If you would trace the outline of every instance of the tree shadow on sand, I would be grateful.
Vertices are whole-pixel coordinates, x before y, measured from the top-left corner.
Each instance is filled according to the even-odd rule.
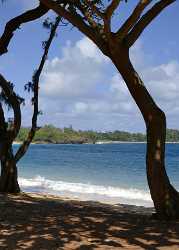
[[[179,222],[160,222],[151,219],[151,213],[144,209],[136,209],[136,207],[119,205],[113,207],[95,202],[83,202],[66,200],[66,201],[48,197],[40,198],[40,196],[35,197],[23,194],[16,196],[10,196],[0,195],[0,249],[32,249],[36,250],[41,249],[74,249],[78,250],[107,249],[149,249],[153,250],[164,249],[179,249]]]

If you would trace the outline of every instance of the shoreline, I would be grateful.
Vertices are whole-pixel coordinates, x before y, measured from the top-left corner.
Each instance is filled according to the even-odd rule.
[[[128,143],[133,144],[145,144],[148,142],[144,141],[137,141],[139,142],[135,141],[108,141],[102,142],[104,141],[98,141],[100,142],[92,143],[55,143],[41,142],[43,143],[36,142],[32,142],[31,145],[95,145],[112,144],[124,144]],[[15,141],[14,140],[13,145],[19,145],[23,143],[24,142]],[[179,144],[179,141],[173,142],[167,141],[166,144]]]
[[[95,200],[82,199],[78,197],[73,197],[62,195],[58,195],[46,193],[34,192],[21,192],[20,196],[21,195],[28,195],[29,197],[41,199],[50,200],[58,202],[64,202],[81,203],[102,207],[107,207],[105,208],[111,209],[117,211],[123,208],[123,210],[133,213],[133,212],[141,213],[148,215],[152,215],[155,212],[154,207],[147,207],[140,205],[132,205],[125,203],[126,204],[121,203],[117,203],[107,202],[103,200],[99,201]]]
[[[58,196],[29,193],[22,193],[18,195],[6,195],[0,194],[0,245],[2,249],[14,250],[25,249],[38,250],[36,249],[51,250],[58,250],[62,249],[67,250],[118,250],[122,249],[126,250],[130,249],[135,250],[153,249],[162,250],[174,250],[178,249],[179,243],[178,235],[179,227],[179,221],[168,222],[156,221],[151,216],[153,212],[152,208],[148,208],[120,204],[114,205],[110,205],[97,202],[88,201],[72,200],[68,198],[62,198]]]
[[[49,195],[54,195],[63,197],[67,197],[71,199],[75,199],[83,201],[88,201],[88,200],[100,202],[108,204],[116,204],[121,203],[131,205],[135,205],[147,207],[152,207],[153,205],[150,194],[148,188],[142,188],[128,187],[99,184],[94,184],[79,182],[73,182],[62,180],[55,179],[51,179],[47,177],[39,176],[39,175],[30,178],[19,176],[19,184],[23,192],[44,194]]]

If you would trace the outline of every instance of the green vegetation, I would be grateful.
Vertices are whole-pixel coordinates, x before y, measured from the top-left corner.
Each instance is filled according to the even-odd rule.
[[[84,131],[79,130],[79,131],[75,130],[71,127],[60,129],[62,128],[57,128],[52,125],[46,125],[40,129],[36,134],[34,139],[33,142],[38,143],[72,143],[72,144],[76,143],[80,144],[85,143],[95,143],[99,141],[107,142],[112,141],[112,142],[116,141],[120,141],[139,142],[146,141],[146,135],[141,133],[132,133],[121,131],[106,132]],[[168,142],[179,142],[179,130],[168,129],[167,131],[167,135],[166,137]],[[29,130],[28,128],[21,128],[21,129],[16,140],[16,141],[20,142],[24,140],[25,140],[26,137]]]

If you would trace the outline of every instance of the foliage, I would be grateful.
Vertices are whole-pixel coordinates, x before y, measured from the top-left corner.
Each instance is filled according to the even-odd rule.
[[[78,130],[78,131],[72,128],[72,126],[63,128],[64,129],[54,127],[53,125],[46,125],[43,127],[37,132],[35,137],[33,141],[36,143],[95,143],[98,141],[112,142],[117,141],[141,142],[146,141],[146,135],[142,133],[133,133],[122,131],[118,131],[118,130],[111,132],[98,132],[90,130],[86,131]],[[167,129],[167,131],[166,138],[168,142],[179,142],[179,130],[169,129]],[[20,132],[17,138],[16,137],[16,141],[24,141],[27,136],[28,130],[30,129],[26,128],[21,128]]]

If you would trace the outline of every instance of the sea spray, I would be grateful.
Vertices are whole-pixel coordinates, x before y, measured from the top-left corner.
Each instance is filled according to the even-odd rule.
[[[141,201],[137,203],[143,204],[149,203],[151,202],[151,198],[149,192],[143,190],[135,189],[129,188],[131,189],[126,189],[118,187],[95,185],[80,183],[66,182],[60,181],[50,180],[44,177],[38,176],[35,177],[30,179],[23,178],[19,178],[19,182],[21,187],[23,191],[29,191],[56,194],[70,193],[76,197],[80,197],[80,194],[84,196],[85,195],[87,199],[89,194],[90,199],[92,196],[90,195],[97,196],[98,196],[100,201],[100,196],[104,196],[110,200],[112,198],[117,198],[117,200],[130,201],[131,199],[131,202],[136,203],[136,202],[133,201]],[[97,200],[96,197],[95,200]]]

